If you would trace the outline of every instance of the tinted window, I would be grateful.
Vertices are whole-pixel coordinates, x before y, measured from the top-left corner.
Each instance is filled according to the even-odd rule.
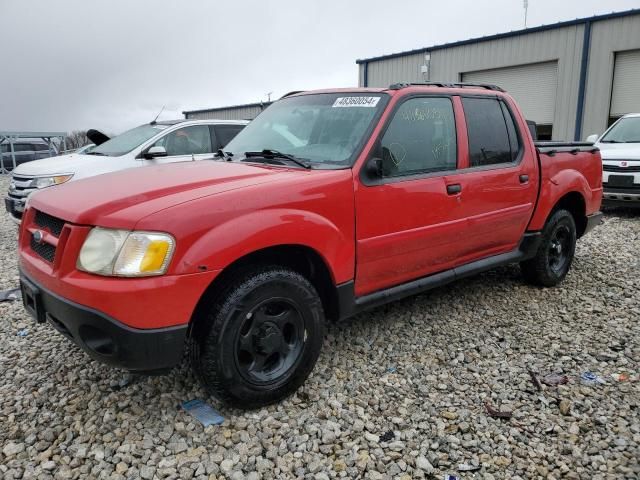
[[[490,98],[462,98],[468,131],[470,163],[471,167],[506,163],[510,163],[512,159],[510,141],[506,122],[502,111],[501,104],[498,100]]]
[[[166,150],[168,156],[200,154],[211,153],[212,150],[209,127],[206,125],[198,125],[181,128],[169,133],[157,141],[153,146],[163,146]]]
[[[46,144],[34,144],[33,146],[35,151],[47,151],[49,150],[49,146]]]
[[[214,127],[219,146],[222,148],[228,144],[244,127],[244,125],[217,125]]]
[[[510,149],[511,153],[511,161],[516,161],[520,150],[520,142],[514,121],[511,113],[504,102],[500,102],[504,118],[506,123],[509,140]]]
[[[457,157],[456,135],[453,108],[449,98],[415,98],[405,101],[396,112],[382,139],[383,168],[385,176],[398,176],[441,171],[452,170],[456,169]]]

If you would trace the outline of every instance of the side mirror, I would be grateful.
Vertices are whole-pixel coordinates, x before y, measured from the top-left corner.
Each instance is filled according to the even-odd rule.
[[[142,156],[146,159],[151,159],[159,157],[165,157],[167,156],[167,152],[164,146],[153,146],[147,150]]]
[[[381,158],[375,157],[371,157],[367,162],[365,166],[365,170],[367,175],[370,179],[379,179],[383,177],[383,162]]]
[[[592,143],[592,144],[596,142],[597,141],[599,136],[596,134],[592,134],[587,137],[585,141],[588,143]]]

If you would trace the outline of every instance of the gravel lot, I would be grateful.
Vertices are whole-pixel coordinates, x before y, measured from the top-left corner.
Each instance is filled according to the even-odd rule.
[[[215,405],[226,418],[224,425],[205,428],[176,406],[184,401],[205,396],[185,365],[164,377],[148,377],[119,389],[123,374],[94,362],[49,326],[34,326],[18,302],[0,303],[0,478],[314,478],[441,478],[446,472],[468,478],[640,479],[640,213],[610,211],[605,224],[580,242],[572,272],[559,288],[542,290],[523,285],[517,266],[504,268],[366,313],[346,323],[330,327],[318,365],[303,389],[283,403],[259,411],[241,412]],[[4,213],[0,217],[0,290],[17,286],[16,253],[16,229]],[[529,370],[541,376],[560,371],[570,378],[567,385],[534,387]],[[607,383],[594,386],[581,385],[580,374],[586,371],[598,373]],[[510,419],[490,417],[484,402],[499,410],[514,412]],[[459,464],[481,467],[477,472],[459,471]],[[632,375],[628,381],[615,380],[612,375],[627,372]],[[0,177],[0,192],[5,193],[8,179]],[[22,338],[17,332],[26,327],[28,334]]]

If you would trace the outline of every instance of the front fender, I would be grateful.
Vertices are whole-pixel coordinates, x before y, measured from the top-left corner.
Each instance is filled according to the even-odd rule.
[[[324,217],[316,213],[295,209],[274,208],[256,211],[234,218],[213,228],[194,242],[179,260],[176,266],[176,274],[191,273],[200,270],[221,270],[248,254],[270,247],[282,245],[294,245],[305,246],[314,250],[323,258],[336,284],[343,283],[353,278],[355,265],[355,246],[353,238],[347,238],[337,226]]]
[[[593,205],[599,203],[597,196],[597,191],[592,190],[587,180],[583,174],[576,170],[572,169],[566,169],[558,172],[551,177],[542,179],[540,195],[535,212],[529,224],[528,230],[534,231],[541,230],[544,226],[547,219],[555,206],[561,198],[570,193],[575,192],[579,193],[584,199],[587,213],[592,213]],[[595,210],[599,209],[596,205]]]

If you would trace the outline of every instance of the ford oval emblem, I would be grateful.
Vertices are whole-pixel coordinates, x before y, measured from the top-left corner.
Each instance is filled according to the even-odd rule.
[[[33,232],[33,238],[35,242],[39,244],[42,243],[43,239],[43,232],[39,230],[37,230]]]

